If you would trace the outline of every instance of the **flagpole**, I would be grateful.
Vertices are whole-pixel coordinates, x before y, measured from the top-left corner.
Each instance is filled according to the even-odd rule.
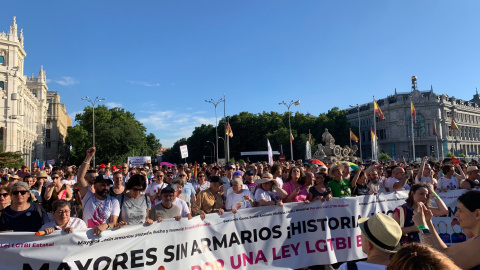
[[[438,136],[434,136],[436,137],[436,141],[437,153],[437,161],[441,160],[440,159],[439,156],[440,158],[439,154],[440,156],[440,151],[438,143]],[[437,133],[438,135],[438,130]]]
[[[350,141],[349,139],[350,143],[350,148],[352,148],[352,144],[351,131],[352,133],[351,128],[349,128],[350,134],[349,132]]]
[[[373,153],[372,155],[372,159],[377,160],[377,142],[376,137],[375,139],[377,133],[376,126],[376,121],[375,104],[375,100],[373,95],[374,103],[374,110],[373,117],[374,129],[374,133],[375,137],[373,139],[372,137],[372,149]]]
[[[444,148],[442,140],[442,138],[439,139],[442,141],[440,141],[442,145],[441,146],[442,159],[446,158],[445,157]],[[439,114],[437,118],[439,119],[438,123],[439,121],[439,125],[437,131],[437,136],[440,129],[441,131],[441,123]],[[442,133],[443,135],[443,131],[442,129]],[[447,140],[447,144],[448,146],[448,142]]]
[[[412,142],[413,160],[415,161],[416,158],[415,153],[415,149],[414,132],[413,117],[412,110],[411,113],[411,126]],[[411,105],[413,104],[412,97],[411,95],[410,97]]]

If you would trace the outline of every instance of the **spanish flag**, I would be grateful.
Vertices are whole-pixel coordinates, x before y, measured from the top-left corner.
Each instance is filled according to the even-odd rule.
[[[371,138],[373,141],[374,137],[377,141],[378,139],[378,138],[372,129],[371,130]]]
[[[416,112],[415,108],[413,104],[413,101],[411,101],[411,114],[413,115],[414,119],[414,123],[416,126]]]
[[[380,120],[384,120],[385,119],[384,115],[375,99],[374,100],[374,113],[378,113],[379,115]]]
[[[300,105],[300,100],[298,100],[292,104],[296,105],[294,106]]]
[[[459,127],[458,126],[452,117],[451,124],[451,128],[452,130],[456,130],[459,131]]]
[[[353,142],[358,142],[359,140],[359,139],[350,129],[350,140],[355,141]]]
[[[294,137],[292,133],[290,133],[290,144],[292,144],[294,139]]]
[[[233,136],[233,132],[229,123],[230,122],[227,122],[226,129],[226,135],[228,135],[231,139]]]
[[[433,126],[433,134],[438,137],[438,135],[436,126],[436,122],[434,119]]]

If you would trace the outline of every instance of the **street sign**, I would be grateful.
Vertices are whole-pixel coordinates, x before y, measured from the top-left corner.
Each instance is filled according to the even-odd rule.
[[[280,155],[279,157],[279,161],[282,162],[286,161],[286,157],[284,155]]]

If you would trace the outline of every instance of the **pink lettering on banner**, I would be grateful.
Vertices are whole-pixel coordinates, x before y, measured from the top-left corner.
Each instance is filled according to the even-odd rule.
[[[356,238],[356,247],[362,247],[361,235],[357,235]]]
[[[231,267],[234,269],[238,269],[242,267],[246,267],[249,265],[257,264],[261,261],[267,263],[267,260],[262,250],[259,250],[256,255],[255,257],[253,253],[253,252],[239,254],[235,256],[231,256],[230,259]],[[235,262],[235,257],[237,258],[237,262]]]
[[[197,265],[191,267],[191,270],[223,270],[224,265],[224,261],[220,259],[213,262],[206,262],[203,266]]]

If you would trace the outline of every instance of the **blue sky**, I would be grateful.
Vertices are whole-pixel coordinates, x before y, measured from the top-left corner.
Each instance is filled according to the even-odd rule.
[[[24,28],[26,57],[25,62],[25,75],[37,74],[42,64],[47,73],[49,90],[58,91],[72,118],[88,104],[80,98],[85,96],[106,98],[105,105],[118,106],[135,113],[137,117],[167,148],[180,138],[190,136],[195,126],[215,123],[214,107],[203,100],[212,98],[216,101],[226,95],[226,114],[231,115],[244,111],[255,113],[266,111],[284,112],[287,107],[278,105],[280,101],[301,100],[301,105],[293,108],[299,112],[317,115],[335,107],[346,108],[350,105],[370,102],[373,95],[380,99],[392,94],[395,88],[400,92],[410,92],[412,74],[417,76],[419,90],[427,90],[433,85],[434,92],[470,100],[480,84],[479,68],[480,64],[479,1],[295,1],[273,0],[215,1],[211,0],[129,1],[30,1],[18,0],[2,2],[2,15],[0,19],[0,32],[8,32],[13,16],[17,17],[18,28]],[[223,117],[223,106],[219,104],[218,114]]]

